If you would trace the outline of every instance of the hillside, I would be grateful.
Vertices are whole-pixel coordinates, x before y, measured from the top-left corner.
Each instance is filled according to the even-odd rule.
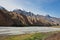
[[[27,12],[19,9],[11,11],[9,11],[2,7],[0,7],[0,25],[3,26],[52,26],[59,25],[60,23],[60,19],[58,18],[48,16],[36,15],[31,12]]]

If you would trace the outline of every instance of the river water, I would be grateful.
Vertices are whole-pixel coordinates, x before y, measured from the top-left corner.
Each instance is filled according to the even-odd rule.
[[[47,32],[56,31],[60,31],[60,28],[47,27],[0,27],[0,34],[12,35],[23,34],[29,33],[40,32]]]

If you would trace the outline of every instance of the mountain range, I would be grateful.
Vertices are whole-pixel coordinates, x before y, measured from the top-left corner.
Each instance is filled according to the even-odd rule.
[[[0,26],[56,26],[60,25],[60,18],[52,17],[49,15],[44,16],[42,15],[37,15],[39,14],[35,15],[34,13],[25,11],[20,9],[14,9],[13,11],[9,11],[4,8],[5,7],[0,6]]]

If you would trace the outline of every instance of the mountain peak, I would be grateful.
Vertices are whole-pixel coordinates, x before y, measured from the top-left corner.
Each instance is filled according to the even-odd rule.
[[[46,15],[46,17],[51,18],[51,16],[50,15]]]
[[[4,7],[0,6],[0,9],[6,9]]]
[[[12,11],[21,11],[21,9],[15,9]]]

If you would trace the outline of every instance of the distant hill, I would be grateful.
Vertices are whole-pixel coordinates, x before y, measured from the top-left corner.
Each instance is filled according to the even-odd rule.
[[[9,11],[4,8],[5,7],[0,7],[0,26],[53,26],[60,25],[60,18],[58,18],[52,17],[48,15],[44,16],[40,15],[36,15],[31,12],[27,12],[20,9],[16,9],[12,11]]]

